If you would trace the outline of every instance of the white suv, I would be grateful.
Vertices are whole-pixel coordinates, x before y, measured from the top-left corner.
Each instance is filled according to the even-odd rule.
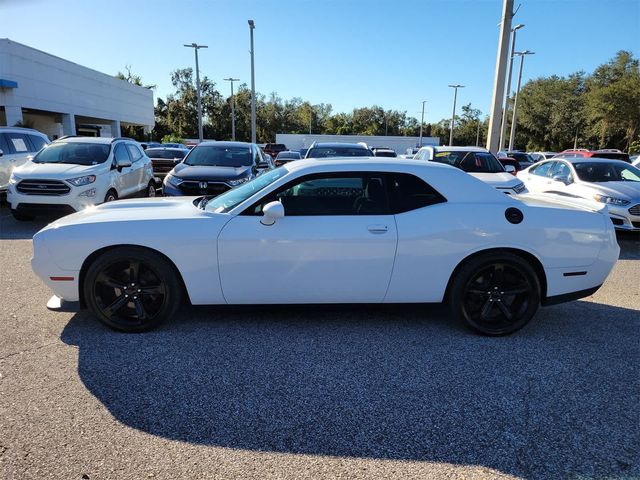
[[[514,167],[505,168],[493,154],[486,149],[479,147],[458,147],[436,146],[425,146],[420,149],[414,158],[415,160],[431,161],[450,165],[459,168],[482,181],[507,194],[519,194],[527,192],[525,184],[515,177],[515,171]]]
[[[13,169],[25,163],[43,147],[50,143],[47,136],[40,132],[29,128],[11,127],[0,127],[0,196],[6,192],[11,174]]]
[[[64,137],[51,143],[36,154],[34,158],[23,165],[14,169],[9,182],[7,197],[12,213],[17,220],[30,220],[40,214],[66,214],[81,210],[85,207],[132,196],[155,196],[155,187],[151,162],[137,142],[127,138],[78,137]]]

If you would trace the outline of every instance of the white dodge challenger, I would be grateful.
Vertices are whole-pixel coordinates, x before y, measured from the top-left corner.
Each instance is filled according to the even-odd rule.
[[[78,302],[111,328],[132,332],[150,330],[174,314],[183,301],[198,304],[429,303],[447,301],[453,315],[483,334],[500,335],[517,331],[533,317],[539,306],[577,299],[594,293],[604,282],[620,254],[613,227],[606,214],[584,207],[561,207],[533,197],[516,200],[451,166],[400,159],[343,159],[294,161],[216,197],[161,198],[120,201],[91,207],[50,224],[34,236],[33,269],[61,300]]]

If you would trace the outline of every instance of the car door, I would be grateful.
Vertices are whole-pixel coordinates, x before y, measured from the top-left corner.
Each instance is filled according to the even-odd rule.
[[[308,303],[381,302],[384,298],[389,282],[393,266],[397,241],[397,232],[394,218],[389,211],[384,175],[373,173],[343,173],[335,174],[308,175],[291,182],[263,198],[227,223],[218,238],[218,254],[221,284],[226,301],[233,304],[252,303]],[[268,226],[262,224],[262,207],[272,201],[279,201],[284,205],[285,216]]]
[[[133,144],[128,143],[126,146],[132,162],[132,171],[134,183],[133,188],[134,193],[145,189],[147,185],[147,182],[145,174],[145,162],[142,161],[143,157],[143,154],[140,148]]]
[[[129,196],[135,193],[138,184],[134,167],[131,157],[125,143],[120,143],[114,147],[114,159],[116,163],[120,160],[127,160],[132,162],[132,165],[128,167],[123,167],[119,172],[116,168],[116,184],[119,191],[118,192],[119,197],[124,197]]]
[[[548,174],[556,162],[554,161],[547,161],[533,166],[526,172],[519,173],[517,178],[521,178],[525,183],[528,190],[533,193],[540,193],[545,191],[548,187],[548,181],[549,179]]]

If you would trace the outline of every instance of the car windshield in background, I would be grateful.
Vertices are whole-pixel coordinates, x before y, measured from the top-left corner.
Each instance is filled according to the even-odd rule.
[[[197,166],[212,166],[233,167],[248,166],[252,165],[251,149],[248,147],[234,146],[230,147],[216,146],[198,146],[192,150],[184,162],[186,165]]]
[[[459,151],[438,151],[433,158],[434,162],[442,163],[457,167],[466,172],[475,173],[497,173],[504,172],[504,169],[495,157],[489,153],[483,152]]]
[[[301,158],[300,153],[296,152],[286,151],[285,152],[281,152],[277,154],[277,159],[299,159]]]
[[[520,162],[534,163],[534,162],[533,158],[529,155],[525,153],[514,152],[510,152],[509,154],[508,152],[508,156]]]
[[[313,147],[307,154],[307,158],[318,158],[343,157],[362,157],[373,156],[371,151],[365,148],[349,147]]]
[[[248,182],[243,184],[207,201],[200,206],[206,210],[216,213],[226,213],[232,209],[269,185],[287,173],[287,170],[280,168],[269,171],[259,176]]]
[[[604,182],[623,181],[640,182],[640,169],[633,166],[615,163],[604,162],[600,163],[596,162],[585,162],[583,163],[574,163],[574,167],[578,176],[582,181],[599,183]]]
[[[94,165],[102,163],[108,158],[110,151],[110,145],[106,144],[84,143],[75,142],[71,143],[53,143],[40,151],[33,160],[34,163],[58,163],[84,165]]]
[[[180,159],[184,158],[187,151],[182,149],[170,150],[162,148],[150,148],[146,150],[147,157],[154,159]]]

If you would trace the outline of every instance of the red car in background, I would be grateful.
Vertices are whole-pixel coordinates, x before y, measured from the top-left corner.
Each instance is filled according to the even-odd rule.
[[[559,153],[554,157],[575,158],[589,158],[593,157],[602,158],[622,160],[630,163],[630,159],[629,154],[623,152],[617,149],[587,150],[589,149],[568,149]]]

